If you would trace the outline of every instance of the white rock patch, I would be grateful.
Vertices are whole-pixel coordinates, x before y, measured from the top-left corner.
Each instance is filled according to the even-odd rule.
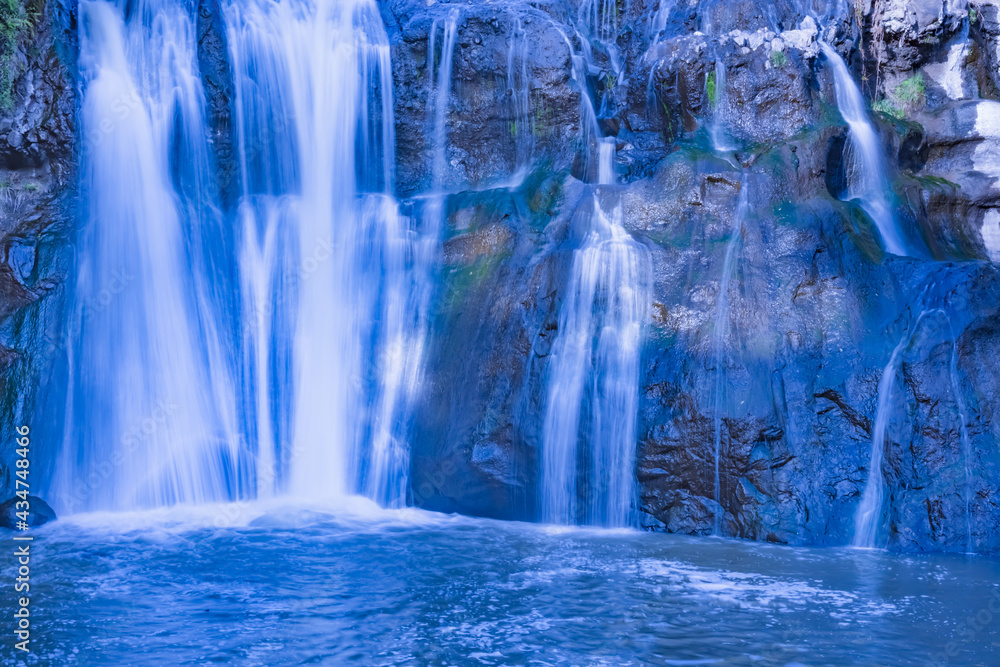
[[[1000,263],[1000,210],[994,209],[989,209],[984,216],[984,221],[980,231],[988,255],[991,261],[995,263]]]
[[[923,69],[931,79],[941,87],[950,99],[955,100],[964,98],[963,73],[960,61],[968,45],[965,41],[958,44],[953,44],[949,50],[946,62],[936,63],[927,66]]]
[[[976,147],[972,156],[972,160],[974,169],[994,179],[991,188],[1000,192],[1000,103],[992,101],[982,101],[977,106],[977,115],[974,133],[983,139]]]

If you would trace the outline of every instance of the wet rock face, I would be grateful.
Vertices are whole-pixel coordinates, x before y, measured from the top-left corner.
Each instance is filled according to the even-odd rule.
[[[650,85],[660,106],[668,137],[678,137],[681,133],[695,131],[705,119],[720,123],[733,138],[751,142],[769,142],[787,139],[819,121],[815,102],[818,86],[813,71],[813,65],[818,53],[818,30],[812,19],[806,19],[796,28],[781,32],[764,27],[753,32],[734,30],[714,39],[702,34],[681,36],[656,42],[644,56],[651,68]]]
[[[875,68],[890,71],[906,71],[925,64],[938,55],[949,40],[960,32],[967,17],[969,4],[964,0],[869,0],[862,4],[861,14],[865,23],[866,35],[869,39],[866,52]]]
[[[1000,4],[995,0],[980,0],[969,3],[970,34],[975,52],[974,76],[976,77],[980,96],[1000,101]]]
[[[55,42],[60,32],[59,19],[46,15],[34,19],[30,28],[34,33],[30,39],[27,25],[20,33],[16,52],[4,55],[6,67],[11,73],[10,106],[0,110],[0,170],[9,171],[31,170],[36,178],[52,179],[57,184],[68,182],[74,172],[73,159],[76,144],[75,129],[75,90],[70,73],[58,55]],[[58,3],[53,3],[53,12],[57,11]]]
[[[571,76],[571,53],[580,53],[580,3],[462,10],[449,143],[449,183],[460,190],[512,169],[513,142],[494,144],[510,117],[482,79],[505,80],[506,15],[569,35],[569,45],[529,64],[553,85],[545,104],[563,104],[559,137],[578,137],[580,93],[600,100],[599,133],[617,138],[616,164],[625,227],[651,251],[655,298],[644,349],[637,449],[640,526],[691,534],[722,534],[790,544],[848,544],[866,481],[879,414],[879,384],[896,347],[902,349],[885,408],[885,506],[878,541],[896,550],[1000,550],[999,454],[990,422],[997,375],[984,356],[1000,342],[995,247],[1000,247],[1000,216],[992,227],[999,178],[989,102],[971,98],[983,57],[957,58],[958,85],[940,75],[962,38],[966,6],[875,2],[863,6],[860,39],[852,16],[817,23],[788,4],[630,2],[617,31],[595,47],[584,87]],[[513,189],[466,191],[452,196],[438,311],[427,369],[428,391],[414,424],[413,503],[427,508],[530,520],[537,518],[538,468],[550,357],[578,237],[574,231],[592,174],[579,167],[582,146],[535,143],[533,175]],[[874,116],[890,159],[896,216],[927,248],[918,259],[887,257],[874,224],[856,204],[836,201],[847,194],[849,139],[837,110],[830,69],[818,55],[820,38],[837,46],[872,99],[895,103],[898,84],[921,73],[924,96]],[[398,2],[392,7],[402,192],[417,191],[427,185],[426,128],[427,34],[452,5]],[[737,233],[728,312],[718,312],[725,250]],[[725,156],[711,151],[707,133],[716,118],[740,148]],[[748,186],[751,214],[734,228],[740,188]],[[718,60],[725,72],[725,89],[712,89]],[[981,17],[972,39],[991,29]],[[713,482],[718,444],[720,485]]]
[[[573,80],[565,27],[550,15],[524,4],[486,5],[479,3],[436,3],[391,2],[382,6],[390,35],[394,68],[399,188],[406,195],[430,186],[435,101],[433,92],[442,58],[444,26],[452,12],[456,12],[457,38],[453,53],[452,94],[448,103],[445,189],[481,186],[507,178],[532,157],[544,156],[558,170],[571,162],[580,125],[580,88]],[[436,51],[429,52],[433,40]]]
[[[928,184],[923,193],[928,218],[935,229],[940,230],[939,245],[963,248],[967,255],[1000,262],[1000,102],[985,100],[963,100],[946,105],[931,113],[918,115],[926,134],[927,162],[920,172],[932,175],[944,181]]]
[[[64,281],[71,258],[70,242],[75,224],[76,202],[76,153],[79,143],[88,139],[76,135],[76,89],[73,77],[76,23],[68,3],[52,0],[18,34],[16,52],[3,54],[10,76],[10,105],[0,109],[0,433],[4,439],[0,460],[13,463],[15,417],[32,411],[40,387],[50,380],[51,360],[63,350],[62,330]],[[0,486],[10,494],[14,492],[13,471],[0,464]]]
[[[196,27],[198,35],[198,62],[207,104],[207,116],[212,133],[211,142],[220,197],[225,205],[232,206],[239,193],[238,170],[232,114],[235,97],[231,71],[229,66],[224,24],[219,4],[206,0],[201,0],[198,5]]]

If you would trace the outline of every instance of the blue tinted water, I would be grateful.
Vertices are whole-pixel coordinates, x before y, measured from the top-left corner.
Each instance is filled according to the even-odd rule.
[[[918,557],[848,549],[813,549],[616,530],[547,527],[369,507],[236,505],[125,514],[80,515],[37,530],[32,573],[34,664],[83,665],[299,665],[646,665],[993,665],[1000,644],[1000,564],[983,559],[948,556]],[[0,613],[9,617],[13,596],[0,596]],[[13,581],[9,563],[2,576]],[[955,656],[941,663],[950,647]]]

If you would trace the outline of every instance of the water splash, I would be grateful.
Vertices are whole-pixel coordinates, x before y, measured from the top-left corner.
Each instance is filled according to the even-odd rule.
[[[857,200],[863,209],[877,226],[887,252],[905,257],[910,254],[889,200],[890,186],[882,147],[874,127],[869,119],[865,101],[846,64],[837,52],[826,43],[821,43],[822,51],[833,68],[835,89],[838,107],[850,130],[848,147],[845,151],[845,160],[848,166],[848,198]]]

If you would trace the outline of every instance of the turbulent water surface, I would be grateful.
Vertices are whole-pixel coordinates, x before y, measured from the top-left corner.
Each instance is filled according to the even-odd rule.
[[[32,571],[35,664],[100,665],[233,663],[247,665],[325,664],[852,665],[992,664],[999,643],[1000,565],[987,560],[954,556],[916,557],[853,549],[808,549],[617,530],[562,528],[455,517],[410,510],[383,511],[366,505],[347,507],[234,505],[142,513],[81,515],[37,531]],[[13,598],[2,597],[4,615]]]

